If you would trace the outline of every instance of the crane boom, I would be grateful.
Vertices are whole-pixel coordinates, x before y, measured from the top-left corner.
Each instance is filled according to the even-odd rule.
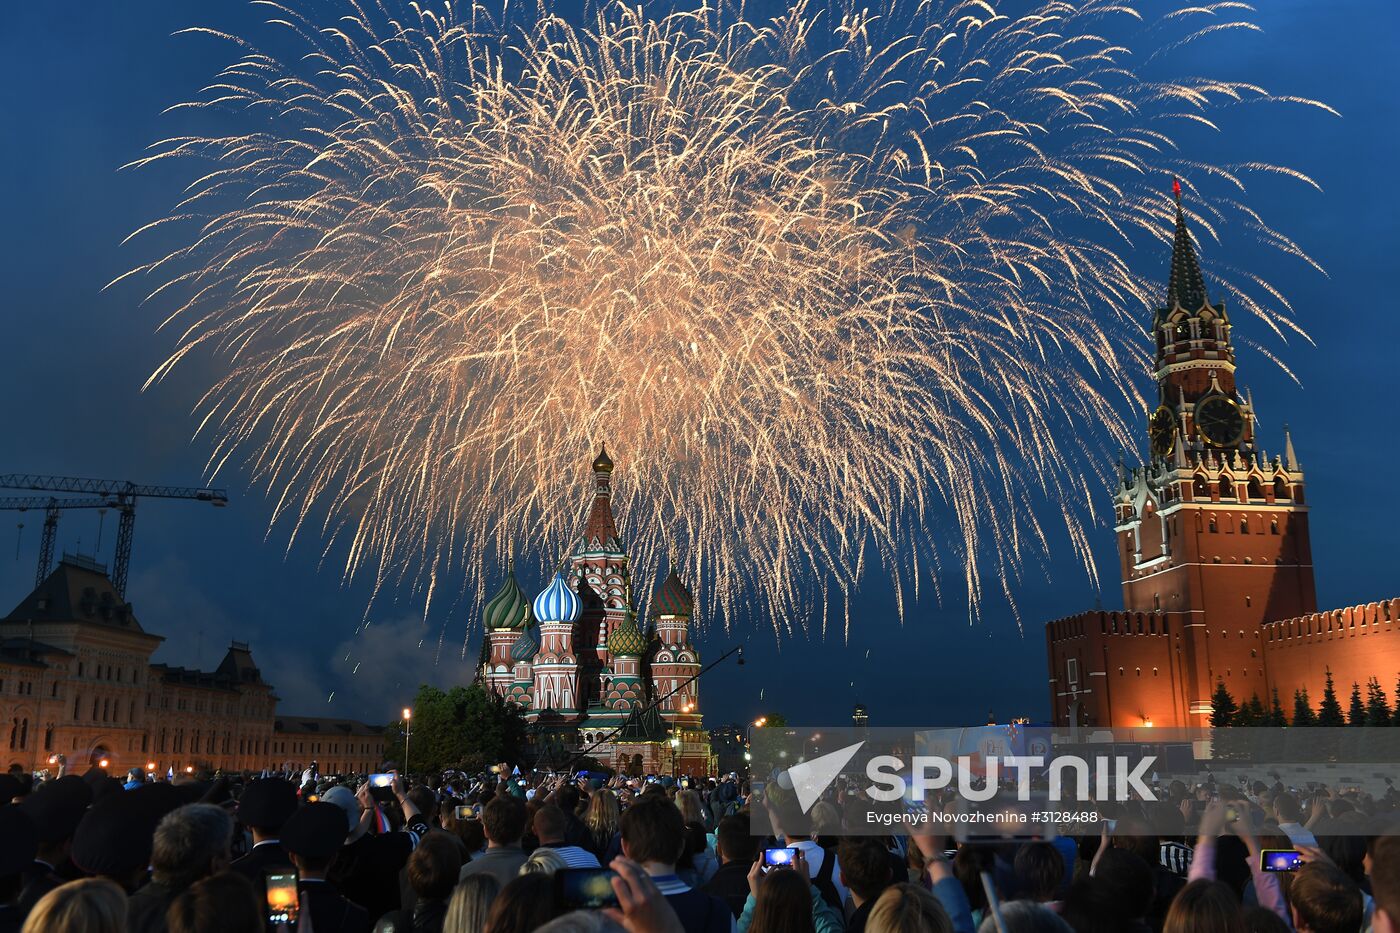
[[[36,576],[36,587],[42,584],[52,566],[57,522],[61,510],[77,508],[116,508],[120,513],[111,581],[119,598],[124,598],[128,578],[134,529],[135,507],[137,497],[196,500],[222,507],[228,504],[227,491],[217,488],[146,485],[123,481],[24,474],[0,474],[0,488],[59,493],[82,493],[94,498],[22,497],[0,497],[0,510],[25,510],[42,507],[45,511],[45,521]]]
[[[67,477],[48,476],[33,474],[2,474],[0,478],[0,488],[70,493],[82,493],[95,495],[190,499],[210,502],[216,505],[226,505],[228,501],[227,490],[215,488],[145,485],[122,481]]]

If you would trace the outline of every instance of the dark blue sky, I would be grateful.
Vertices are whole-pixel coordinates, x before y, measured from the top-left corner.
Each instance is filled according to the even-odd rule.
[[[135,289],[101,292],[102,285],[144,257],[118,244],[134,228],[162,214],[179,194],[180,178],[162,172],[117,172],[150,142],[176,130],[159,112],[200,87],[225,60],[208,42],[170,35],[196,23],[241,32],[257,20],[249,6],[230,0],[57,4],[27,0],[0,13],[0,112],[6,117],[0,176],[7,222],[1,227],[0,470],[199,483],[208,450],[189,441],[200,376],[187,370],[144,395],[139,387],[169,348],[169,337],[155,334],[157,311],[137,306]],[[1400,320],[1395,308],[1398,110],[1394,89],[1400,85],[1400,7],[1391,0],[1265,0],[1255,18],[1264,33],[1214,39],[1180,67],[1324,100],[1343,116],[1274,107],[1240,115],[1227,134],[1193,141],[1205,162],[1264,155],[1314,176],[1324,193],[1281,182],[1258,183],[1249,198],[1327,268],[1327,277],[1244,243],[1206,244],[1204,262],[1254,267],[1289,297],[1317,346],[1298,341],[1281,349],[1298,383],[1256,353],[1242,352],[1240,379],[1252,388],[1269,448],[1278,449],[1282,422],[1289,421],[1308,477],[1320,601],[1330,607],[1400,594],[1389,499],[1399,446],[1393,386]],[[382,602],[366,635],[352,635],[368,596],[362,587],[345,588],[309,537],[287,553],[282,529],[266,534],[270,504],[229,472],[232,508],[149,502],[139,511],[130,596],[145,627],[168,637],[159,659],[187,665],[216,663],[229,639],[246,640],[290,710],[388,720],[421,680],[445,684],[465,679],[460,618],[421,620],[417,604]],[[776,709],[801,722],[843,721],[858,698],[870,706],[875,723],[957,723],[986,715],[1046,715],[1042,622],[1092,606],[1100,595],[1061,547],[1015,591],[1026,629],[1019,633],[1011,611],[993,602],[975,626],[962,602],[914,604],[900,624],[888,589],[875,580],[858,598],[849,644],[839,634],[777,645],[766,622],[732,633],[704,632],[699,645],[710,657],[744,637],[751,664],[717,670],[702,684],[702,706],[711,725]],[[31,585],[41,517],[0,514],[0,613],[19,601]],[[61,547],[92,551],[99,531],[96,514],[71,513],[61,527]],[[1103,520],[1092,536],[1100,568],[1113,573],[1113,534]],[[1167,271],[1163,254],[1134,257],[1142,269]],[[100,557],[109,560],[116,516],[108,516]],[[1102,603],[1117,607],[1116,579],[1107,579]],[[438,667],[432,661],[444,620],[447,640]]]

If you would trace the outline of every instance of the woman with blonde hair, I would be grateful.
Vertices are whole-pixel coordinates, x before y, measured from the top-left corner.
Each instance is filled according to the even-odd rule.
[[[500,882],[492,875],[484,872],[469,876],[458,884],[450,900],[443,928],[443,933],[483,933],[492,903],[501,890]]]
[[[922,887],[911,883],[902,883],[890,886],[878,898],[868,917],[865,928],[868,933],[953,933],[953,923],[947,911],[935,895]]]
[[[106,879],[83,879],[61,885],[45,895],[35,904],[22,928],[23,933],[124,933],[127,929],[127,906],[125,894],[118,885]]]
[[[676,794],[675,802],[682,815],[685,823],[698,823],[703,826],[707,823],[701,798],[698,792],[690,789],[683,789]]]
[[[568,867],[562,856],[554,849],[546,847],[536,849],[521,867],[519,871],[519,875],[539,874],[551,877],[559,870]]]
[[[585,825],[590,835],[591,847],[600,860],[612,844],[619,831],[620,808],[617,795],[609,788],[602,788],[592,794],[584,819]]]

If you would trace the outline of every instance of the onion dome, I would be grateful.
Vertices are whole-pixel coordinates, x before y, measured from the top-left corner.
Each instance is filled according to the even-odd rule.
[[[593,471],[600,473],[611,473],[614,468],[613,462],[607,453],[605,443],[601,447],[599,454],[593,463]]]
[[[542,623],[556,622],[561,623],[571,623],[577,620],[581,609],[579,597],[569,586],[564,577],[563,572],[558,572],[550,583],[536,598],[533,603],[534,617]]]
[[[660,616],[691,616],[693,609],[693,597],[676,572],[672,570],[657,593],[654,602],[654,614]]]
[[[539,651],[540,646],[535,637],[533,629],[527,628],[522,631],[520,635],[512,645],[509,653],[512,660],[518,663],[531,661]]]
[[[622,621],[609,636],[607,642],[607,650],[616,657],[639,657],[644,653],[647,646],[647,641],[636,625],[630,610],[625,612]]]
[[[529,623],[530,607],[526,596],[516,580],[512,566],[503,585],[487,604],[483,614],[483,621],[486,631],[523,629]]]

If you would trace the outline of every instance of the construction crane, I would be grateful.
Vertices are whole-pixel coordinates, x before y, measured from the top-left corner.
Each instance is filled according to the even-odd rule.
[[[52,567],[58,518],[63,510],[78,508],[116,509],[120,513],[111,580],[118,597],[124,599],[128,578],[137,498],[183,499],[207,502],[217,507],[227,506],[228,498],[226,490],[210,488],[144,485],[123,481],[47,476],[31,474],[0,474],[0,488],[56,493],[83,494],[82,498],[34,497],[0,498],[0,510],[44,509],[45,519],[36,574],[36,586],[42,583]]]

